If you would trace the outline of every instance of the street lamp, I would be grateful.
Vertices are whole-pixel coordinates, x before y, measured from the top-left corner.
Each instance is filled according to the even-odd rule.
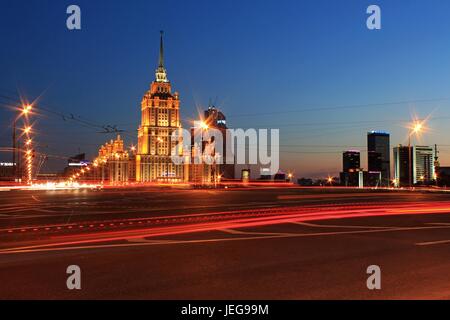
[[[330,175],[327,180],[327,181],[331,186],[333,182],[333,179]]]
[[[408,135],[408,157],[409,161],[408,162],[409,166],[408,170],[409,170],[408,174],[409,180],[409,188],[412,188],[412,178],[413,174],[412,169],[412,159],[411,140],[411,136],[414,135],[418,135],[423,131],[424,127],[424,123],[419,121],[415,120],[411,126],[410,131]]]
[[[31,111],[32,107],[32,105],[28,104],[24,106],[23,107],[22,114],[26,115]]]
[[[12,134],[13,144],[12,150],[13,154],[13,157],[14,177],[16,181],[20,168],[20,163],[19,165],[20,159],[20,155],[18,155],[17,159],[17,164],[16,161],[17,150],[19,149],[17,145],[17,139],[16,134],[17,122],[22,115],[26,116],[30,113],[32,109],[32,105],[30,104],[26,104],[20,107],[19,110],[20,111],[19,115],[14,117],[12,129],[13,130]],[[26,143],[28,147],[31,143],[31,139],[28,139]],[[30,129],[29,129],[24,133],[28,134]]]
[[[209,128],[209,125],[204,121],[200,121],[200,125],[201,129],[206,130],[210,129]]]

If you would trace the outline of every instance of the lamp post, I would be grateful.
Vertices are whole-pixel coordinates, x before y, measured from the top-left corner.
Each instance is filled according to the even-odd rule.
[[[12,154],[13,172],[14,182],[16,182],[18,173],[18,165],[16,162],[16,131],[17,121],[17,117],[14,117],[13,123],[12,140]]]
[[[17,120],[23,116],[26,116],[31,112],[32,106],[31,104],[25,104],[27,105],[23,105],[20,111],[19,115],[15,116],[13,121],[12,130],[12,153],[13,172],[14,180],[16,181],[17,180],[20,173],[20,152],[17,152],[20,150],[19,143],[17,140]],[[31,144],[31,139],[27,138],[27,145]],[[29,133],[28,131],[27,134]]]
[[[423,127],[423,123],[415,121],[417,122],[414,122],[408,135],[408,159],[409,157],[408,164],[409,169],[408,167],[409,173],[408,171],[409,183],[409,187],[411,190],[413,182],[412,179],[413,175],[412,162],[412,157],[411,140],[411,136],[414,134],[418,134],[422,131]]]

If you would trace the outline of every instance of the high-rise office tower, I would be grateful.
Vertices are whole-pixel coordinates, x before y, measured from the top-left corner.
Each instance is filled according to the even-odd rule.
[[[381,179],[380,184],[383,186],[388,186],[390,182],[390,137],[389,133],[380,131],[372,131],[367,133],[368,160],[368,172],[381,172]]]
[[[423,184],[429,184],[433,181],[435,177],[434,172],[435,174],[434,159],[435,153],[432,147],[428,146],[413,146],[414,150],[413,167],[414,168],[413,175],[413,183],[416,184],[418,183]]]
[[[409,186],[410,180],[411,175],[412,177],[413,168],[412,163],[410,166],[410,158],[412,162],[413,156],[413,148],[411,147],[399,145],[393,149],[394,159],[394,181],[396,186],[400,186],[405,187]]]
[[[411,184],[429,184],[435,179],[434,172],[435,174],[434,159],[435,154],[432,147],[426,146],[409,146],[399,146],[394,148],[394,176],[396,184],[403,187],[409,186],[411,175]],[[412,154],[407,154],[409,149]],[[411,166],[409,162],[411,158]]]

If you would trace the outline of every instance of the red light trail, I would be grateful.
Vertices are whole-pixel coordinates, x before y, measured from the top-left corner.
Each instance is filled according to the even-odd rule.
[[[346,204],[338,206],[323,205],[313,206],[304,206],[232,211],[200,214],[177,215],[158,217],[128,219],[94,222],[83,224],[57,225],[13,229],[0,231],[25,233],[30,232],[68,229],[77,230],[78,234],[62,235],[52,235],[48,239],[36,241],[24,241],[16,243],[17,247],[2,250],[3,253],[14,252],[32,249],[65,246],[69,246],[136,239],[203,232],[207,231],[256,227],[298,222],[344,219],[350,218],[424,214],[441,214],[450,212],[450,201],[428,203],[424,202],[414,202],[397,204],[387,203],[372,205],[362,204],[358,205]],[[108,230],[108,228],[121,227],[128,227],[132,225],[137,228],[125,230]],[[100,227],[100,230],[93,230]]]

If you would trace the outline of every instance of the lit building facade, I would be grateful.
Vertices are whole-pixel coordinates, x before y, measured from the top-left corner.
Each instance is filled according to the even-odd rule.
[[[410,176],[412,184],[431,184],[435,179],[435,170],[434,163],[435,153],[433,148],[428,146],[414,146],[410,147],[401,145],[394,148],[394,175],[395,173],[394,181],[397,186],[409,186]],[[411,165],[409,164],[411,159]]]
[[[108,180],[110,184],[121,184],[129,182],[132,178],[130,175],[130,165],[134,160],[124,148],[124,143],[119,134],[116,139],[111,141],[100,147],[98,157],[95,162],[96,166],[101,176],[102,181]]]
[[[138,148],[136,156],[136,181],[141,182],[170,181],[175,182],[183,180],[183,165],[173,163],[171,156],[172,152],[177,152],[181,157],[182,153],[182,148],[181,143],[179,149],[175,148],[177,141],[171,141],[171,137],[174,132],[181,129],[180,114],[180,102],[178,92],[172,93],[171,83],[169,82],[164,64],[163,39],[161,31],[159,59],[159,63],[156,72],[156,79],[151,84],[150,88],[143,97],[141,104],[141,122],[138,132]]]
[[[414,146],[414,152],[413,165],[414,169],[413,182],[415,184],[429,184],[434,181],[435,175],[434,158],[435,154],[433,148],[429,146]]]

